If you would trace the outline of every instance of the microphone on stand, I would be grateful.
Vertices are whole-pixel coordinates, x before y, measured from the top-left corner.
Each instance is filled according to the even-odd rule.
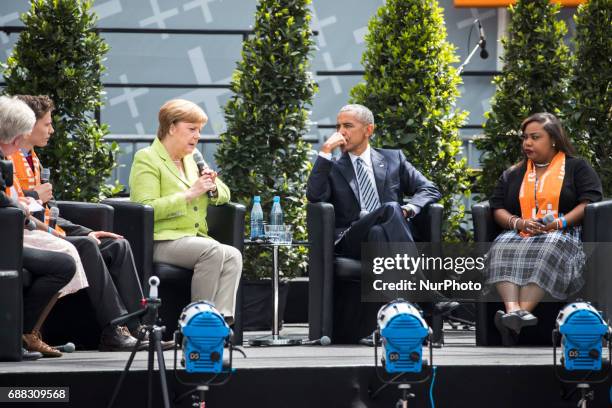
[[[483,59],[487,59],[489,55],[488,51],[486,49],[486,40],[483,27],[482,26],[479,19],[476,19],[475,22],[477,22],[478,26],[480,40],[479,41],[479,45],[481,49],[480,56]]]
[[[208,167],[200,151],[196,148],[193,153],[193,157],[195,161],[198,168],[199,175],[201,176],[203,171],[207,169],[208,169]],[[212,191],[208,191],[207,194],[209,198],[213,198],[214,197],[214,193]]]
[[[50,210],[49,217],[49,221],[48,225],[51,229],[55,229],[57,224],[57,220],[59,216],[59,208],[57,207],[51,207]]]
[[[317,345],[326,346],[330,344],[331,344],[331,339],[327,336],[322,336],[321,338],[313,340],[302,340],[301,344],[299,345]]]

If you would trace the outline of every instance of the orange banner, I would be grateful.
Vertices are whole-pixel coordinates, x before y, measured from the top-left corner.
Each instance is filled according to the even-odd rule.
[[[516,0],[454,0],[455,7],[506,7],[512,4],[516,3]],[[551,0],[551,2],[559,3],[566,7],[574,7],[582,3],[586,3],[586,0]]]

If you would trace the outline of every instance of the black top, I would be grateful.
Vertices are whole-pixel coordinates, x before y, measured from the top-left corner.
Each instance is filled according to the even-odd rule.
[[[559,201],[559,213],[566,214],[583,201],[594,202],[601,201],[603,195],[601,182],[597,174],[585,160],[567,156],[565,164],[565,174]],[[519,193],[524,176],[527,169],[527,162],[513,166],[505,171],[500,177],[489,201],[491,209],[505,209],[512,214],[519,216],[521,215],[521,211],[519,199]]]

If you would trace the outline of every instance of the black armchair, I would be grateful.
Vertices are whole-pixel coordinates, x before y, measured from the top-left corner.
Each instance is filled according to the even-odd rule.
[[[154,220],[152,207],[132,202],[127,199],[115,199],[103,200],[115,209],[114,226],[114,232],[122,235],[131,243],[137,269],[143,285],[143,289],[148,292],[148,280],[150,276],[158,276],[160,280],[159,295],[163,302],[160,311],[160,316],[166,328],[163,339],[171,339],[176,328],[180,312],[191,300],[190,288],[193,271],[172,265],[153,262],[153,226]],[[207,221],[210,235],[222,243],[233,246],[242,252],[244,243],[244,221],[246,209],[242,204],[230,203],[220,206],[208,206]],[[238,291],[234,329],[234,339],[239,345],[242,341],[242,295],[240,286]]]
[[[24,217],[22,212],[15,208],[1,208],[0,213],[0,225],[3,225],[3,235],[6,239],[0,247],[0,312],[0,325],[3,329],[0,333],[0,360],[21,360],[21,340],[23,321],[23,291],[31,284],[31,277],[27,270],[22,268],[23,233]],[[57,344],[73,341],[81,348],[95,348],[99,339],[100,329],[95,321],[93,309],[84,289],[75,294],[61,299],[51,312],[43,328],[45,341],[50,344]],[[98,204],[71,202],[58,202],[63,217],[91,228],[111,230],[112,225],[113,208]]]
[[[372,333],[373,325],[355,327],[353,316],[362,315],[361,322],[374,322],[379,305],[360,303],[360,287],[361,261],[334,255],[334,240],[335,218],[333,204],[321,202],[307,204],[307,225],[310,245],[309,254],[309,339],[314,340],[326,336],[330,337],[334,343],[356,343],[359,339]],[[427,207],[414,219],[415,239],[424,242],[440,243],[443,206],[439,204],[432,204]]]
[[[78,348],[87,349],[97,349],[102,328],[97,324],[95,311],[87,293],[87,289],[83,289],[74,294],[69,295],[60,299],[50,313],[43,327],[44,338],[47,343],[53,345],[63,344],[70,341],[76,344]],[[112,231],[114,211],[112,207],[105,204],[67,201],[58,201],[57,205],[60,211],[60,216],[76,224],[82,225],[95,231]]]
[[[612,279],[606,274],[596,273],[607,270],[603,265],[612,265],[612,227],[612,200],[608,199],[604,201],[587,205],[582,225],[582,239],[584,243],[600,243],[600,245],[588,249],[593,251],[589,258],[584,276],[586,284],[576,298],[581,298],[591,302],[604,311],[612,311]],[[541,302],[533,312],[539,317],[539,324],[535,327],[525,328],[521,333],[520,344],[541,345],[551,345],[551,334],[556,316],[563,303],[555,302]],[[498,310],[503,310],[503,303],[487,301],[489,299],[482,299],[477,304],[476,342],[478,346],[497,345],[501,344],[501,338],[493,324],[494,313]],[[488,202],[484,202],[473,205],[472,209],[474,226],[474,238],[483,253],[487,248],[486,243],[491,243],[502,230],[493,219],[493,215]]]
[[[24,215],[22,211],[16,208],[0,208],[0,224],[2,228],[3,243],[0,247],[0,328],[0,361],[20,361],[22,357],[21,348],[22,342],[21,337],[22,333],[23,317],[22,295],[23,291],[22,260]]]

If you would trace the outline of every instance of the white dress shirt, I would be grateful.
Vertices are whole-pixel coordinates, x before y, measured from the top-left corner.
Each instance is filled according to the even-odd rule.
[[[360,155],[355,155],[349,152],[349,156],[351,160],[354,169],[356,169],[356,165],[355,161],[360,157],[363,161],[364,167],[366,170],[373,187],[378,195],[378,191],[376,187],[376,183],[373,170],[371,155],[371,149],[369,145],[368,145],[365,151]],[[420,212],[421,208],[410,203],[402,206],[408,212],[412,211],[411,216],[416,216]],[[332,153],[325,153],[320,150],[318,155],[327,160],[332,160]],[[364,206],[364,202],[361,196],[361,191],[359,191],[360,196],[359,198],[362,211],[365,210]],[[379,196],[379,201],[382,203]]]

